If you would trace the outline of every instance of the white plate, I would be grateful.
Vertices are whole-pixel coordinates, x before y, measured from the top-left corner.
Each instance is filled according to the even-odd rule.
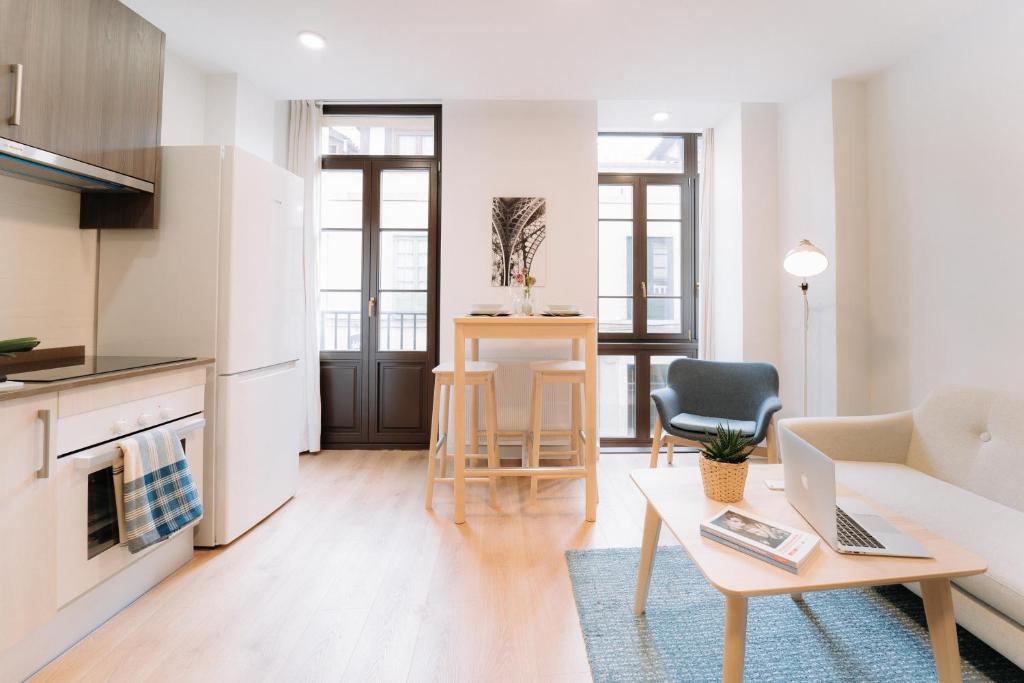
[[[571,313],[579,311],[576,305],[566,304],[550,304],[546,306],[546,311],[554,313]]]
[[[495,313],[504,311],[506,307],[502,304],[498,304],[489,303],[485,304],[473,304],[471,307],[472,312],[477,313]]]

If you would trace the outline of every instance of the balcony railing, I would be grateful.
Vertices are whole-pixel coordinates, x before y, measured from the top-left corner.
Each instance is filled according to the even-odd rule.
[[[378,349],[382,351],[426,351],[427,314],[422,312],[394,311],[378,313]],[[362,314],[358,311],[321,311],[320,346],[321,350],[355,351],[360,349],[362,330]]]

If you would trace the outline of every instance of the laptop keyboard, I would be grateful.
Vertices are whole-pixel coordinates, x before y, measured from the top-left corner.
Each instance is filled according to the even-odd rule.
[[[884,546],[846,513],[837,506],[836,511],[837,532],[838,540],[842,545],[853,547],[865,547],[882,549]]]

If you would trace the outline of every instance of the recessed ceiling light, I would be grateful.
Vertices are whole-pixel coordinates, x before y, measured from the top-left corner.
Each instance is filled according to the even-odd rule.
[[[303,31],[298,34],[299,41],[307,48],[316,50],[321,49],[327,44],[323,36],[317,33],[310,31]]]
[[[652,115],[652,120],[656,122],[663,122],[669,120],[669,114],[666,112],[658,112]]]

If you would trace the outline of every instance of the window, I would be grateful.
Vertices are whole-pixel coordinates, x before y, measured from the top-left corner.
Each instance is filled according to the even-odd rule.
[[[598,155],[599,173],[671,173],[680,174],[684,172],[685,152],[685,136],[680,135],[640,134],[601,134],[598,140]]]
[[[664,383],[664,375],[672,358],[696,355],[697,281],[697,238],[696,223],[699,179],[697,175],[700,136],[696,134],[601,134],[598,139],[599,175],[599,306],[600,399],[602,443],[614,445],[649,443],[652,422],[649,392]]]
[[[436,105],[363,105],[323,104],[320,210],[321,226],[319,281],[321,290],[320,363],[323,444],[327,446],[401,444],[424,447],[429,439],[432,378],[431,370],[437,363],[438,321],[437,271],[438,265],[441,107]]]
[[[324,154],[335,155],[363,155],[434,156],[435,117],[431,115],[418,116],[396,115],[337,114],[323,116],[322,149]]]

